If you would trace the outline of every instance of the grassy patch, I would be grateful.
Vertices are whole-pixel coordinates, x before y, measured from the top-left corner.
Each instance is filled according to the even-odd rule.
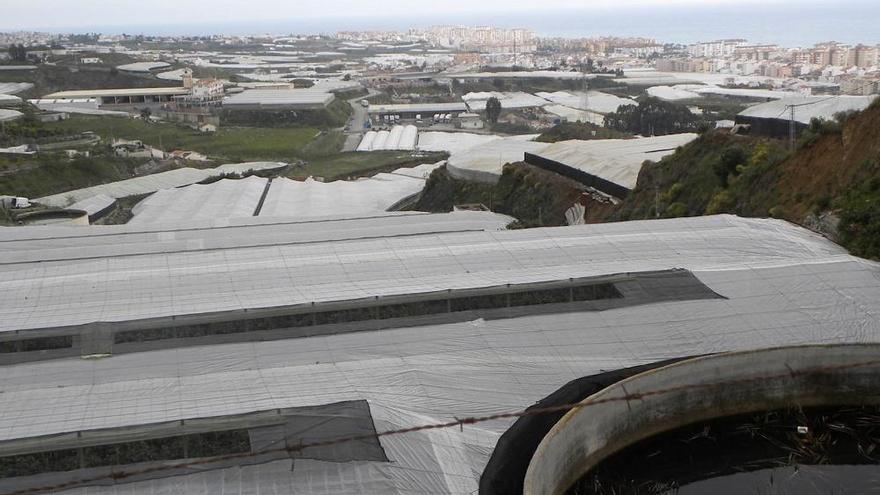
[[[86,131],[93,131],[108,141],[113,138],[136,139],[153,146],[160,147],[166,150],[183,149],[196,151],[230,161],[267,160],[292,161],[318,133],[317,129],[309,127],[275,128],[231,127],[221,127],[215,134],[204,134],[190,128],[173,124],[149,124],[140,120],[130,119],[83,116],[72,116],[69,120],[46,124],[47,129],[60,131],[71,134],[76,134]]]
[[[342,132],[336,131],[325,131],[305,146],[301,151],[302,157],[311,158],[324,157],[339,153],[345,143],[346,137]]]
[[[17,165],[21,170],[0,176],[0,193],[35,198],[67,191],[130,178],[133,170],[139,164],[132,160],[127,160],[106,156],[81,157],[71,160],[60,154],[42,154],[25,165]]]
[[[109,67],[91,66],[74,67],[56,66],[41,64],[36,70],[28,71],[0,71],[0,82],[33,82],[35,87],[19,95],[25,98],[38,98],[57,91],[126,88],[161,87],[175,87],[180,86],[181,82],[162,80],[148,74],[137,74],[114,70]]]

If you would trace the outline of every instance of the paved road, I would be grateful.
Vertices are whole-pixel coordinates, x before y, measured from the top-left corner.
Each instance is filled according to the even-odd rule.
[[[349,129],[346,133],[347,137],[342,151],[354,151],[362,138],[364,132],[364,126],[368,119],[367,109],[360,104],[360,100],[380,93],[373,89],[369,89],[367,95],[354,98],[348,100],[353,110],[352,116],[348,124]]]

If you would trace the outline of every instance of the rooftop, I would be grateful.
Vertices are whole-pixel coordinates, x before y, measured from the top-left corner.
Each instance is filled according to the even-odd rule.
[[[334,95],[322,89],[303,88],[305,89],[249,89],[225,98],[222,104],[226,107],[238,107],[269,108],[273,107],[308,108],[325,107],[333,101]]]
[[[407,104],[390,104],[370,105],[368,109],[368,113],[379,113],[383,114],[388,113],[413,112],[435,113],[444,112],[467,112],[467,106],[462,102],[456,102],[452,103],[429,103]]]
[[[865,110],[878,96],[873,96],[804,96],[781,99],[748,107],[737,115],[741,116],[772,119],[788,119],[790,114],[788,105],[795,105],[795,120],[808,125],[812,118],[833,119],[836,113],[855,110]]]
[[[49,94],[44,96],[43,99],[76,99],[87,98],[110,97],[117,97],[140,96],[144,95],[151,96],[166,96],[187,94],[191,91],[187,88],[177,87],[158,87],[154,88],[136,88],[114,89],[78,90],[62,91]]]

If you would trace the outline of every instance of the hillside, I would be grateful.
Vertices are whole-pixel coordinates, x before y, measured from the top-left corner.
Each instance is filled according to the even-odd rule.
[[[600,201],[585,192],[585,187],[575,181],[524,163],[506,164],[499,180],[495,185],[455,179],[450,176],[444,167],[435,170],[429,178],[419,200],[411,208],[418,211],[449,212],[457,205],[481,204],[494,211],[512,216],[518,219],[517,227],[532,227],[565,225],[565,211],[576,203],[586,205],[586,221],[597,221],[613,212],[612,203]]]
[[[795,151],[789,153],[785,142],[765,138],[733,135],[723,131],[711,131],[657,163],[647,163],[642,167],[634,193],[602,221],[700,215],[718,213],[733,213],[745,216],[771,216],[788,220],[818,230],[841,243],[856,255],[880,259],[880,102],[842,122],[815,123],[801,138]]]

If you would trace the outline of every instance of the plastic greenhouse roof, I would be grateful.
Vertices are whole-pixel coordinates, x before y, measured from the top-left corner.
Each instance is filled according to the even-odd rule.
[[[299,181],[283,178],[273,180],[259,216],[282,217],[310,217],[326,215],[343,216],[383,212],[401,200],[418,193],[424,188],[426,174],[441,164],[425,165],[410,169],[399,169],[392,173],[380,173],[368,178],[352,181],[335,181],[326,183],[313,180]]]
[[[802,123],[808,124],[812,118],[833,119],[836,113],[855,110],[865,110],[877,96],[802,96],[773,101],[752,106],[739,113],[740,116],[787,120],[789,116],[788,105],[798,105],[795,109],[795,120]]]
[[[659,161],[662,157],[673,153],[678,146],[682,146],[697,138],[697,134],[690,133],[631,139],[612,139],[581,141],[575,140],[558,142],[536,152],[538,156],[552,160],[610,181],[630,189],[635,187],[642,163],[646,160]]]
[[[246,261],[229,251],[212,262],[231,274],[245,269],[254,278],[270,274],[257,268],[265,254],[299,291],[324,274],[310,269],[319,265],[320,250],[340,265],[390,257],[413,273],[406,274],[377,270],[373,280],[399,284],[409,276],[442,284],[437,268],[451,276],[445,282],[465,282],[468,270],[484,282],[685,267],[724,299],[676,301],[601,311],[562,313],[265,342],[227,344],[118,355],[100,360],[73,359],[4,366],[4,400],[0,415],[0,439],[5,440],[57,433],[367,399],[377,431],[525,408],[571,380],[602,371],[686,355],[807,343],[877,342],[880,335],[880,265],[853,257],[819,236],[782,221],[716,216],[570,227],[491,232],[433,234],[368,242],[325,242],[306,261],[299,252],[283,261],[269,252],[252,252]],[[497,441],[512,421],[499,420],[456,428],[384,437],[380,441],[390,462],[367,461],[339,463],[310,460],[291,460],[64,492],[70,494],[163,493],[325,493],[460,494],[477,492],[479,476]],[[83,278],[113,280],[113,263],[109,260],[76,269],[50,263],[31,275],[43,283],[40,296],[59,295]],[[143,258],[139,274],[128,270],[129,279],[178,293],[190,268],[213,271],[211,264],[167,258],[181,282],[168,287],[163,268]],[[364,278],[333,270],[340,284],[356,284]],[[200,290],[220,296],[204,279]],[[275,283],[271,277],[263,280],[266,288]],[[3,297],[16,292],[4,286]],[[22,275],[5,267],[6,275]]]
[[[128,224],[179,222],[182,218],[194,220],[227,217],[244,217],[253,216],[269,180],[254,175],[243,179],[225,179],[209,184],[193,184],[182,188],[164,189],[157,192],[140,202],[132,209],[133,217]]]
[[[169,189],[196,183],[211,177],[234,173],[240,174],[253,170],[271,170],[286,167],[287,163],[277,162],[247,162],[236,164],[225,164],[213,169],[198,169],[185,167],[168,171],[61,193],[34,200],[45,205],[63,207],[90,197],[102,194],[114,198],[120,198],[133,195],[152,193],[162,189]]]
[[[546,148],[548,143],[531,141],[537,136],[531,135],[521,135],[491,140],[473,147],[457,152],[452,153],[447,162],[447,169],[452,176],[460,179],[494,183],[501,176],[504,164],[523,161],[525,152],[535,153]]]
[[[588,98],[586,106],[584,109],[583,92],[574,92],[558,91],[553,93],[542,92],[535,93],[535,95],[557,104],[580,110],[589,110],[600,113],[608,113],[617,111],[620,106],[625,105],[635,105],[638,103],[630,98],[622,98],[609,94],[598,91],[587,91]]]

